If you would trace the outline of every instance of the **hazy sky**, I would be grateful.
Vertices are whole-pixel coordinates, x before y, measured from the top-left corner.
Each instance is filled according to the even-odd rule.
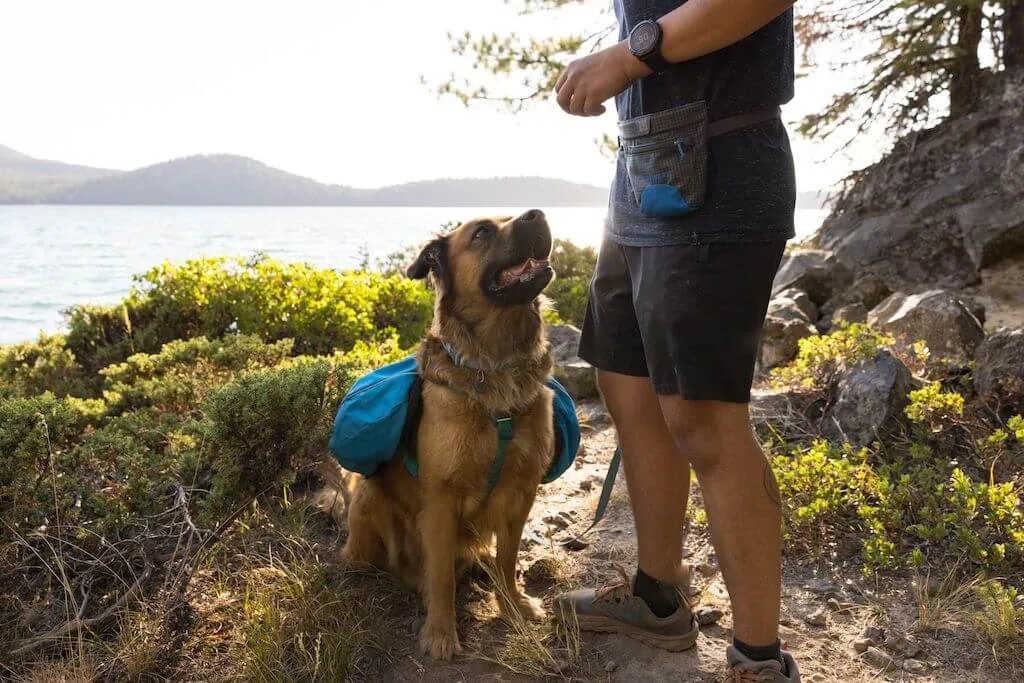
[[[595,17],[594,7],[527,18],[517,16],[515,0],[391,0],[382,3],[365,0],[179,0],[172,2],[149,0],[0,0],[0,143],[34,156],[97,166],[129,169],[189,154],[223,152],[251,156],[277,167],[328,182],[368,187],[434,177],[538,174],[607,185],[612,164],[597,152],[593,139],[614,129],[614,110],[595,120],[567,116],[551,98],[517,117],[485,107],[467,109],[455,101],[439,100],[420,76],[436,81],[461,65],[450,53],[446,31],[566,31],[578,22],[595,27],[612,19]],[[793,133],[800,189],[813,189],[832,182],[850,166],[846,159],[824,163],[830,149],[801,140]],[[813,90],[842,84],[842,74],[822,73],[798,82],[798,98],[783,111],[790,122],[824,100]]]

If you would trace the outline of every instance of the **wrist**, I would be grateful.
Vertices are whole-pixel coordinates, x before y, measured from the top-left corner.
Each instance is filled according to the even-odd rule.
[[[630,82],[634,82],[654,73],[653,70],[631,52],[628,39],[619,42],[615,47],[623,73],[627,76]]]

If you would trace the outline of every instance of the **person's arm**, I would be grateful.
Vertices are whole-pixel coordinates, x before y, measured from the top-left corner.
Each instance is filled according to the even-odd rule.
[[[745,38],[770,22],[794,4],[796,0],[691,0],[658,19],[663,32],[661,54],[669,63],[680,63],[714,52]],[[604,113],[603,102],[619,93],[636,80],[651,74],[651,70],[629,52],[628,41],[623,40],[608,48],[570,63],[555,85],[559,105],[567,112],[575,115],[592,116]]]

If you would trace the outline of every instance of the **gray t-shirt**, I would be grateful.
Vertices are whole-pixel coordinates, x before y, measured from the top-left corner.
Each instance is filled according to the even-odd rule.
[[[710,138],[707,142],[706,193],[702,207],[684,215],[664,216],[642,212],[630,181],[621,149],[611,190],[606,228],[611,239],[627,246],[658,246],[688,243],[762,241],[793,238],[796,186],[793,159],[785,126],[779,119],[772,119]],[[783,105],[792,99],[794,87],[793,13],[791,8],[770,23],[739,42],[708,55],[671,66],[663,73],[639,80],[616,97],[616,110],[620,121],[704,100],[709,121]],[[644,19],[657,19],[684,3],[677,0],[614,0],[614,10],[619,21],[620,39],[627,39],[630,29]]]

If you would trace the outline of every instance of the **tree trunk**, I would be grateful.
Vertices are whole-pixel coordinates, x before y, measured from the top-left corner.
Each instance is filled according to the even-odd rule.
[[[1009,71],[1024,71],[1024,0],[1011,0],[1004,3],[1003,26],[1003,52],[1002,57],[1005,68]]]
[[[982,35],[983,12],[980,6],[962,5],[958,11],[957,22],[958,26],[957,41],[955,48],[955,62],[952,72],[950,88],[950,117],[955,118],[967,114],[974,108],[979,94],[980,69],[978,50]]]

